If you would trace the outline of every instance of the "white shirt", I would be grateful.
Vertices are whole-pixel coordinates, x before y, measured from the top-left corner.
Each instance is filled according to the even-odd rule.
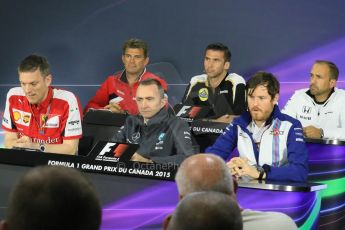
[[[317,104],[312,97],[307,94],[308,89],[297,90],[294,94],[289,100],[282,111],[282,112],[292,117],[297,119],[301,122],[303,127],[312,125],[318,128],[322,128],[324,132],[324,138],[335,139],[345,139],[345,90],[335,88],[334,91],[324,104]]]

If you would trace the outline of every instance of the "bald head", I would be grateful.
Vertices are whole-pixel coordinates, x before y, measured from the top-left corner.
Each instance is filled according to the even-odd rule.
[[[187,195],[180,201],[173,214],[168,224],[167,229],[172,230],[205,230],[209,229],[226,230],[242,230],[242,215],[237,203],[232,197],[222,193],[209,191],[207,192],[198,192]]]
[[[175,178],[176,183],[178,188],[179,194],[182,197],[190,193],[204,191],[214,191],[224,193],[229,195],[233,195],[234,191],[232,177],[224,161],[219,157],[215,155],[211,154],[198,154],[191,156],[184,161],[183,161],[179,168]]]

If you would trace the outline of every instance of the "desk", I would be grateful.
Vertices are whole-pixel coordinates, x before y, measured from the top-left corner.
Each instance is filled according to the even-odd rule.
[[[101,229],[114,229],[118,228],[129,229],[139,228],[156,229],[161,229],[161,224],[165,216],[173,211],[178,201],[178,193],[175,184],[173,180],[176,169],[172,168],[166,169],[162,168],[149,170],[155,170],[153,176],[101,170],[99,166],[117,167],[119,163],[113,162],[99,162],[89,157],[79,156],[72,156],[13,150],[0,149],[0,219],[4,217],[4,213],[7,205],[7,197],[17,178],[36,165],[53,164],[50,162],[65,162],[66,166],[78,168],[84,172],[93,182],[100,197],[103,209],[102,221],[102,225]],[[243,208],[248,208],[257,210],[276,211],[281,211],[291,216],[302,229],[309,229],[315,227],[318,219],[319,207],[321,199],[319,195],[319,190],[325,187],[318,184],[296,184],[245,182],[241,182],[238,194],[238,201]],[[156,174],[156,171],[166,173],[170,172],[170,176],[163,178],[161,174]],[[89,167],[79,167],[84,164],[95,165],[93,169]],[[127,163],[127,172],[134,166]]]
[[[264,182],[252,181],[254,182],[239,182],[239,189],[237,193],[237,197],[240,204],[243,208],[264,211],[273,211],[282,212],[290,216],[295,222],[300,229],[318,229],[318,223],[321,200],[320,191],[326,188],[326,186],[321,184],[309,183],[304,184],[302,183],[290,183],[272,182],[268,183]]]
[[[309,168],[310,170],[308,180],[314,182],[325,184],[328,186],[327,189],[321,192],[322,201],[320,215],[320,222],[319,229],[344,229],[345,223],[345,141],[340,140],[316,139],[307,139],[307,145],[309,153]]]
[[[306,142],[309,154],[309,168],[308,181],[327,185],[327,189],[322,191],[320,194],[322,201],[320,215],[319,229],[344,229],[345,223],[345,140],[315,139],[306,139]],[[201,121],[195,121],[191,123],[192,131],[198,141],[200,141],[200,149],[206,148],[204,142],[208,145],[212,144],[218,136],[215,130],[222,129],[222,124],[225,129],[226,124]]]

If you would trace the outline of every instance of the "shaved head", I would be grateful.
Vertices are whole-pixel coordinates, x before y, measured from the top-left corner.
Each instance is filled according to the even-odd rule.
[[[211,154],[198,154],[191,156],[184,161],[179,168],[175,178],[180,196],[182,197],[188,194],[193,192],[208,191],[214,191],[224,193],[230,195],[234,195],[234,189],[232,177],[224,161],[219,157],[215,155]]]

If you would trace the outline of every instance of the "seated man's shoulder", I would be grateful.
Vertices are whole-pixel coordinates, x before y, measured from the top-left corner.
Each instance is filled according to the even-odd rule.
[[[72,100],[78,100],[76,96],[73,92],[63,89],[58,88],[54,88],[53,91],[54,92],[53,97],[55,98],[64,100],[70,102]]]
[[[125,76],[123,71],[120,71],[115,73],[111,75],[110,75],[106,78],[102,84],[102,86],[107,86],[108,88],[111,84],[114,87],[118,87],[120,85],[127,84],[126,81],[124,81]]]
[[[232,81],[236,84],[244,84],[246,83],[243,77],[236,73],[231,73],[227,75],[226,80],[231,81]]]
[[[304,88],[296,90],[295,89],[293,96],[296,97],[306,97],[306,96],[310,97],[309,96],[307,93],[307,91],[310,89],[308,88]]]
[[[181,131],[185,129],[189,130],[189,126],[188,122],[182,119],[181,118],[174,115],[169,115],[169,119],[161,123],[162,128],[163,126],[170,127],[168,128],[177,131]]]
[[[9,88],[8,95],[10,96],[14,95],[21,96],[25,95],[25,94],[22,88],[20,87],[14,87],[10,89]]]
[[[243,230],[250,229],[260,229],[260,227],[265,227],[266,230],[271,229],[297,229],[297,227],[295,223],[292,219],[292,218],[287,215],[283,213],[277,212],[265,212],[249,210],[243,210],[242,213],[243,222],[244,226]]]
[[[140,116],[141,115],[128,115],[125,120],[125,124],[123,125],[130,126],[138,125],[142,125],[144,124]]]
[[[342,97],[345,97],[345,90],[343,89],[336,88],[335,90],[337,94],[338,94]]]
[[[175,115],[176,114],[169,113],[167,119],[164,120],[166,121],[162,121],[162,125],[164,123],[166,125],[172,125],[178,123],[184,124],[184,123],[188,124],[188,122]]]
[[[207,80],[207,75],[205,74],[200,74],[202,75],[197,75],[192,77],[190,81],[191,84],[195,84],[199,82],[200,83],[205,83]]]
[[[302,126],[301,122],[297,119],[293,117],[290,116],[290,115],[283,113],[281,113],[281,115],[279,119],[280,120],[283,122],[287,122],[293,125],[293,126],[302,127]]]
[[[105,82],[114,81],[114,79],[119,80],[122,74],[123,73],[120,72],[116,73],[107,77],[104,81]]]

